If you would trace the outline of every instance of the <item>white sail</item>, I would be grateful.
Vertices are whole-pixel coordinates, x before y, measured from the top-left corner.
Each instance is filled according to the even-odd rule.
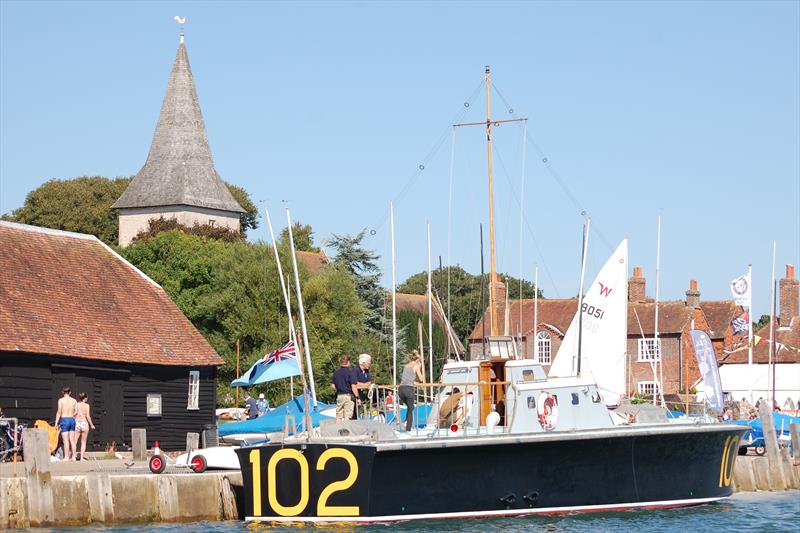
[[[608,405],[617,405],[625,392],[625,361],[627,334],[627,284],[628,240],[624,239],[603,267],[588,290],[583,300],[583,314],[581,360],[581,375],[590,376],[596,381],[604,401]],[[551,377],[565,377],[577,375],[578,336],[578,313],[576,313],[547,374]]]

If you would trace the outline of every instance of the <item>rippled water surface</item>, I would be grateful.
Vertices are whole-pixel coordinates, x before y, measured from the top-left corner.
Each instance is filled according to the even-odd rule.
[[[458,520],[415,521],[388,525],[344,526],[334,528],[308,527],[315,532],[341,531],[394,533],[449,532],[501,532],[508,533],[549,532],[572,532],[577,533],[634,531],[638,533],[687,533],[711,531],[720,533],[731,531],[798,533],[800,521],[800,490],[778,493],[741,493],[725,501],[691,508],[657,511],[633,511],[609,513],[587,513],[556,517],[536,517]],[[75,532],[80,531],[125,533],[145,531],[160,533],[194,532],[225,533],[248,531],[297,532],[301,527],[273,527],[255,526],[237,522],[203,522],[187,524],[147,524],[132,526],[28,530],[40,532],[53,531]]]

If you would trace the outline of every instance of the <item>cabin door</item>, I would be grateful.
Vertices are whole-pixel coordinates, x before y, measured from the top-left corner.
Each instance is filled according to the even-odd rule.
[[[98,427],[97,437],[95,446],[107,447],[110,443],[115,443],[116,447],[120,447],[124,440],[123,388],[122,384],[116,380],[105,380],[99,383],[100,392],[99,397],[102,401],[98,403],[98,408],[95,416],[97,421],[95,423]]]

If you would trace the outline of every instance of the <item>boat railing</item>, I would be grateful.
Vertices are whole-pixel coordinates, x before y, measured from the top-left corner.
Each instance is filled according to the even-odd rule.
[[[492,432],[499,433],[505,432],[506,428],[502,423],[503,416],[504,396],[510,381],[474,381],[459,383],[454,382],[414,383],[415,417],[411,433],[417,434],[434,435],[441,431],[466,435],[475,435]],[[400,415],[401,407],[398,396],[399,386],[385,385],[373,385],[369,390],[367,401],[362,401],[358,408],[359,417],[380,419],[390,423],[399,429],[404,425]],[[501,423],[491,428],[481,425],[480,409],[487,404],[493,407],[500,416]],[[478,417],[473,416],[473,409],[478,409]],[[449,399],[455,394],[461,394],[457,399]],[[473,395],[472,400],[468,400],[469,395]],[[472,422],[477,417],[478,423]],[[504,395],[498,394],[501,389]]]

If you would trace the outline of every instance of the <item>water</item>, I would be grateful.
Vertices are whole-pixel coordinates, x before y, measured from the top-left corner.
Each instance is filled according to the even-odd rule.
[[[313,531],[404,533],[442,532],[482,532],[525,533],[531,532],[580,533],[635,531],[639,533],[683,533],[697,531],[715,531],[720,533],[730,531],[778,532],[797,533],[800,528],[800,490],[777,493],[740,493],[725,501],[690,508],[656,511],[633,511],[610,513],[587,513],[556,517],[533,516],[518,518],[418,521],[384,525],[324,527],[310,526]],[[32,532],[62,531],[72,533],[78,531],[128,533],[145,531],[159,533],[181,533],[185,532],[224,533],[261,531],[297,533],[299,527],[283,527],[249,526],[242,522],[202,522],[187,524],[147,524],[132,526],[51,529],[28,530]]]

